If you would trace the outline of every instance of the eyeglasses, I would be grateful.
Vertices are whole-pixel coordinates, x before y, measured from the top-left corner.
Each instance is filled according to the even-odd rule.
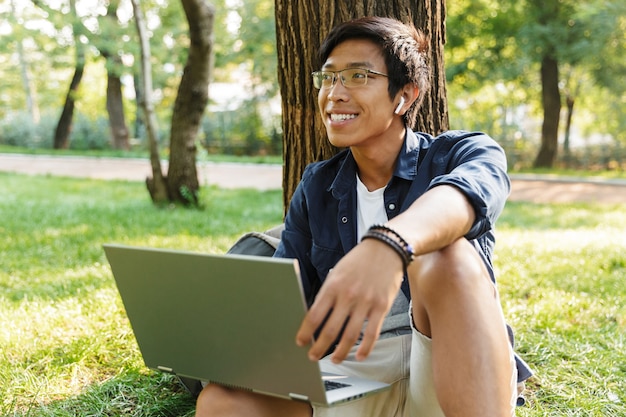
[[[368,69],[360,68],[347,68],[339,71],[316,71],[312,73],[314,87],[318,89],[327,88],[334,86],[338,78],[340,79],[344,87],[349,88],[366,85],[367,84],[368,74],[373,74],[386,77],[389,75]]]

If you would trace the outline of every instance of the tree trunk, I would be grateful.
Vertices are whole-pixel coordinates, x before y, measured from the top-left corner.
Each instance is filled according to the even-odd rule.
[[[69,149],[70,139],[73,123],[73,117],[75,105],[75,96],[81,81],[84,69],[84,63],[82,64],[77,63],[74,75],[71,81],[62,112],[56,127],[53,143],[53,149]]]
[[[108,113],[112,147],[115,149],[130,150],[129,139],[129,131],[126,123],[124,110],[121,77],[123,65],[114,41],[113,44],[106,42],[104,43],[105,47],[100,47],[101,52],[106,61],[107,75],[106,108]],[[120,0],[110,0],[107,8],[107,12],[105,18],[108,24],[105,33],[109,33],[111,40],[118,39],[111,34],[111,28],[118,28],[119,24],[117,16]]]
[[[85,64],[85,54],[84,47],[79,38],[77,25],[73,25],[74,44],[76,49],[76,68],[70,84],[62,112],[56,127],[53,142],[53,149],[65,149],[69,148],[71,129],[72,131],[74,109],[75,107],[75,97],[83,75]],[[76,22],[78,19],[74,0],[70,0],[71,15]]]
[[[198,201],[197,193],[199,188],[196,166],[196,140],[202,117],[208,101],[208,90],[211,68],[212,46],[212,39],[214,20],[214,7],[204,0],[181,0],[189,26],[190,44],[188,55],[175,103],[172,118],[170,144],[170,159],[167,182],[169,195],[173,200],[188,205],[196,205]]]
[[[556,59],[547,55],[542,58],[541,69],[542,97],[543,111],[544,109],[540,150],[533,165],[538,168],[550,168],[553,166],[557,153],[559,122],[561,106],[561,100],[559,88],[558,63]]]
[[[131,0],[138,35],[140,43],[141,67],[141,72],[137,79],[137,90],[142,93],[137,95],[138,102],[147,131],[150,155],[150,159],[153,177],[146,179],[146,184],[153,202],[160,205],[169,202],[166,179],[163,175],[158,148],[157,127],[156,119],[152,99],[152,74],[150,58],[151,58],[150,44],[146,32],[144,15],[139,4],[139,0]]]
[[[567,93],[566,100],[567,110],[565,131],[563,147],[565,167],[570,167],[572,161],[571,154],[571,146],[570,141],[572,120],[574,111],[575,99],[573,95]]]
[[[375,15],[393,17],[406,22],[412,22],[431,38],[431,64],[433,71],[432,89],[425,97],[415,129],[436,134],[448,129],[448,122],[443,52],[445,40],[445,2],[441,0],[394,0],[383,2],[369,2],[355,0],[275,0],[278,65],[278,79],[281,91],[284,139],[283,154],[283,196],[285,211],[307,163],[327,158],[339,151],[328,142],[323,124],[317,109],[316,92],[313,87],[310,74],[321,64],[316,62],[318,48],[330,29],[338,23],[351,19],[368,15]]]
[[[120,77],[115,68],[108,71],[108,78],[106,96],[106,106],[109,118],[109,123],[111,134],[113,149],[130,150],[129,137],[129,131],[125,119],[122,90],[122,85]],[[122,64],[116,55],[107,57],[107,59],[114,62],[114,67]]]
[[[140,40],[140,44],[143,42],[147,42],[146,49],[141,52],[142,56],[141,62],[144,69],[139,71],[135,70],[133,74],[133,83],[135,95],[135,99],[138,105],[135,110],[135,121],[133,129],[133,137],[139,139],[144,137],[144,133],[146,130],[145,121],[142,114],[143,110],[140,106],[140,103],[145,100],[143,82],[141,78],[145,76],[141,74],[146,71],[150,71],[150,89],[152,86],[151,65],[149,61],[147,63],[143,63],[144,59],[150,59],[151,54],[150,49],[148,35],[145,33],[139,36],[144,36],[145,40]],[[147,57],[143,57],[144,52]],[[146,31],[145,25],[143,30]],[[135,0],[131,0],[134,4]]]

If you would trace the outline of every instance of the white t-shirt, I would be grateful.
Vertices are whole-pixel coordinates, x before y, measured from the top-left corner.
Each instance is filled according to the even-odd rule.
[[[357,173],[357,230],[358,242],[372,225],[386,223],[388,219],[384,203],[384,193],[386,186],[370,192],[361,181]],[[409,317],[407,313],[409,308],[409,302],[401,289],[398,293],[390,311],[384,321],[381,330],[381,338],[391,337],[410,332],[410,327]]]
[[[388,220],[387,214],[384,206],[384,193],[386,186],[370,192],[362,182],[357,173],[357,240],[360,241],[362,237],[373,224],[385,224]]]

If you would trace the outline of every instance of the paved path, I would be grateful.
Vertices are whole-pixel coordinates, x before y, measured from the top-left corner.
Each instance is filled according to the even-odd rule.
[[[39,175],[50,175],[109,180],[116,179],[120,180],[143,181],[152,175],[151,167],[148,159],[86,157],[29,155],[15,154],[0,154],[0,171]],[[244,188],[271,189],[282,188],[282,167],[278,165],[259,164],[220,163],[203,162],[197,164],[198,176],[202,184],[216,185],[226,188]],[[163,162],[162,166],[165,173],[167,169],[167,162]]]
[[[82,157],[9,154],[0,154],[0,171],[21,173],[35,175],[52,175],[110,180],[115,179],[141,181],[152,175],[148,159],[106,158],[86,158]],[[626,204],[626,180],[597,181],[593,179],[563,178],[549,176],[513,175],[510,201],[528,201],[540,203],[585,201]],[[237,188],[248,187],[262,190],[282,188],[282,167],[278,165],[201,162],[197,164],[201,183],[220,186],[226,188]],[[163,163],[164,169],[167,169],[167,163]]]
[[[557,178],[550,176],[512,175],[512,189],[509,201],[526,201],[540,203],[594,202],[612,204],[626,204],[626,180],[599,180],[591,178]]]

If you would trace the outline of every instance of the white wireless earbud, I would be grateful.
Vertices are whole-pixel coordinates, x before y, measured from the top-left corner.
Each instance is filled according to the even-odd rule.
[[[399,113],[405,102],[404,96],[403,98],[401,95],[400,101],[394,112],[394,114],[399,114]]]

